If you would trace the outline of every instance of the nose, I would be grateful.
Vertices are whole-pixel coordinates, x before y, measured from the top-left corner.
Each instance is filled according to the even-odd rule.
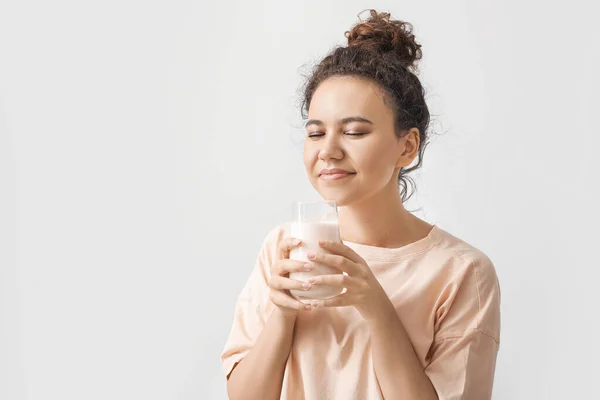
[[[330,133],[326,134],[321,142],[322,146],[319,152],[319,159],[326,161],[330,159],[343,159],[344,153],[337,138],[335,133]]]

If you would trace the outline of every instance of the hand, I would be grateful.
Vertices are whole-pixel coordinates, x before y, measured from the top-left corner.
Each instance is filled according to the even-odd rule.
[[[366,320],[372,320],[390,310],[394,306],[370,269],[366,261],[350,248],[342,243],[331,241],[319,241],[319,246],[331,253],[313,253],[308,255],[309,260],[332,267],[347,274],[323,275],[312,277],[307,281],[313,285],[324,285],[342,288],[346,288],[346,292],[329,299],[312,301],[313,307],[331,307],[354,306]]]
[[[299,309],[304,309],[308,311],[312,309],[312,305],[307,305],[292,297],[289,292],[290,289],[297,290],[309,290],[311,285],[305,282],[289,279],[289,272],[310,271],[313,267],[311,266],[307,267],[305,261],[289,260],[290,250],[300,245],[302,240],[286,237],[279,241],[277,247],[275,260],[270,269],[271,277],[268,283],[270,290],[270,299],[279,309],[285,316],[295,317]]]

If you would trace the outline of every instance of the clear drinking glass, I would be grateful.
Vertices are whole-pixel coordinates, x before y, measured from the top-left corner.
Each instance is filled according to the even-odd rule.
[[[318,240],[328,240],[340,242],[339,223],[336,201],[300,202],[295,204],[294,217],[291,224],[291,236],[302,240],[302,244],[290,251],[290,259],[308,261],[307,254],[312,253],[327,252],[318,245]],[[300,300],[323,299],[334,297],[342,292],[342,288],[315,285],[308,290],[290,290],[291,295]],[[335,268],[314,262],[315,266],[311,271],[294,272],[290,273],[290,278],[305,282],[312,276],[342,273]]]

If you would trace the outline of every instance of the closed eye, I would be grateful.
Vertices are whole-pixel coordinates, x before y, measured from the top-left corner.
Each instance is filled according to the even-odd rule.
[[[347,132],[346,135],[355,136],[361,136],[367,134],[363,132]]]
[[[309,133],[308,136],[309,138],[313,138],[325,136],[325,133],[317,132],[313,133]],[[361,136],[367,134],[364,132],[346,132],[345,134],[349,136]]]

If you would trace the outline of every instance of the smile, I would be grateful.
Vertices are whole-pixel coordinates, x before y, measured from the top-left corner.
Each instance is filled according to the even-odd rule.
[[[336,173],[332,174],[321,174],[318,178],[327,181],[334,181],[346,178],[355,175],[355,173]]]

